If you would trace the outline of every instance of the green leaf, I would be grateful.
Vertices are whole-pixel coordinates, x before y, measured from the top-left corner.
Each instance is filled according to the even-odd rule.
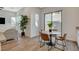
[[[23,32],[26,28],[26,24],[27,26],[28,20],[29,18],[27,16],[21,15],[20,27],[20,28]]]
[[[53,22],[52,21],[48,21],[48,24],[47,24],[49,28],[52,28],[53,24]]]

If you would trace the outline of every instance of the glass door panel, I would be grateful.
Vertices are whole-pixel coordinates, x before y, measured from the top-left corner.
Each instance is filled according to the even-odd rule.
[[[61,32],[61,12],[55,12],[53,13],[52,14],[52,20],[53,24],[52,29],[57,29],[57,31]]]
[[[50,22],[51,20],[51,13],[47,14],[45,14],[45,31],[48,31],[49,29],[48,25],[47,25],[49,20]]]

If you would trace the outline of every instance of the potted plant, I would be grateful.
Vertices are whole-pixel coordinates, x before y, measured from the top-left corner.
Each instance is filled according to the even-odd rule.
[[[27,16],[21,15],[20,27],[20,28],[22,32],[21,31],[21,36],[25,36],[25,32],[26,26],[28,22],[28,18],[29,19]]]
[[[49,32],[53,31],[52,30],[52,27],[53,25],[52,21],[48,21],[48,24],[47,24],[49,28]]]

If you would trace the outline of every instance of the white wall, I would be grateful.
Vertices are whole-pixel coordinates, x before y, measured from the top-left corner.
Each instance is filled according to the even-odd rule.
[[[11,22],[11,17],[16,17],[16,13],[8,11],[2,10],[0,10],[0,17],[4,17],[5,19],[5,24],[0,24],[0,30],[4,32],[6,30],[11,28],[15,28],[16,27],[12,25]]]
[[[55,7],[57,8],[53,7],[55,8],[49,7],[51,8],[43,8],[42,11],[43,14],[42,15],[45,13],[54,12],[55,11],[62,10],[62,20],[63,24],[62,25],[62,29],[63,33],[67,33],[67,39],[70,40],[76,41],[76,26],[79,26],[79,8],[65,8],[61,7],[63,8],[59,7],[61,8],[57,7],[59,8]],[[42,27],[40,28],[44,28],[44,15],[42,18],[42,24],[41,22],[42,26],[41,24]]]
[[[11,17],[15,17],[16,15],[16,13],[8,11],[2,10],[0,10],[0,17],[4,17],[5,19],[5,25],[10,24],[11,24]]]
[[[26,24],[27,27],[25,31],[26,32],[26,36],[33,37],[37,36],[40,29],[40,25],[39,23],[41,22],[39,22],[40,18],[40,9],[39,8],[31,7],[26,7],[22,9],[16,14],[19,15],[27,15],[29,17],[29,21],[27,25]],[[35,15],[38,14],[39,16],[38,24],[39,26],[37,27],[36,28],[35,21]]]
[[[33,13],[31,15],[31,37],[34,37],[39,35],[40,28],[40,24],[41,16],[40,15],[41,13],[39,8],[35,8],[33,11]]]
[[[63,21],[62,19],[63,25],[63,33],[66,32],[67,34],[67,38],[70,40],[76,41],[76,31],[77,21],[79,18],[78,13],[78,11],[79,13],[78,8],[64,8],[62,13],[62,17]]]

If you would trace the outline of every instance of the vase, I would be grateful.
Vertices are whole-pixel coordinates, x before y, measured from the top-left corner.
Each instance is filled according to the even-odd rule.
[[[24,37],[25,37],[25,32],[21,32],[21,36]]]
[[[52,29],[49,29],[49,32],[52,32]]]

